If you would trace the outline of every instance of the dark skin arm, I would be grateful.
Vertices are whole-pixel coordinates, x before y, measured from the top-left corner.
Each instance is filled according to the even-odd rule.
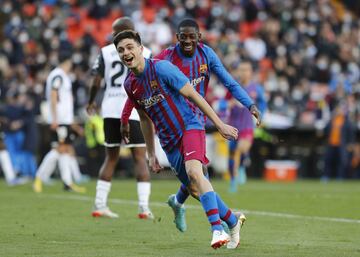
[[[100,75],[95,75],[92,80],[90,90],[90,94],[88,103],[86,107],[87,113],[90,115],[92,115],[96,113],[96,104],[94,101],[97,94],[101,86],[101,82],[102,78]]]

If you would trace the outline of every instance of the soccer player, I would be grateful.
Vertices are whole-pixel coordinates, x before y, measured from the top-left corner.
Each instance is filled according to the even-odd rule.
[[[235,141],[230,141],[229,144],[230,155],[229,162],[229,170],[231,178],[229,192],[237,192],[237,185],[246,183],[246,172],[244,164],[244,160],[252,145],[254,136],[254,123],[251,114],[248,109],[234,99],[233,98],[229,100],[229,107],[230,111],[228,124],[230,124],[238,129],[239,133],[238,139]],[[253,82],[253,71],[251,62],[247,60],[243,60],[240,64],[237,69],[241,84],[249,95],[259,107],[263,115],[267,107],[263,88],[257,83]]]
[[[154,140],[154,124],[160,140],[161,145],[165,152],[169,161],[183,184],[188,185],[190,180],[199,194],[200,201],[206,214],[213,233],[211,246],[215,249],[227,244],[229,248],[236,248],[240,240],[240,229],[241,223],[231,210],[227,207],[218,194],[214,192],[213,188],[209,180],[203,175],[202,164],[208,163],[205,153],[205,133],[202,123],[187,102],[191,101],[206,114],[214,124],[224,138],[231,139],[236,139],[238,133],[236,129],[222,122],[204,99],[194,90],[186,76],[174,65],[167,60],[145,59],[141,56],[143,48],[139,34],[133,31],[124,31],[117,34],[114,38],[114,43],[122,61],[131,71],[126,80],[124,86],[129,98],[133,103],[140,116],[141,126],[145,139],[151,171],[158,172],[162,169],[155,155]],[[224,231],[221,225],[220,217],[227,222],[230,229],[230,236]]]
[[[59,53],[59,65],[51,71],[46,80],[46,98],[49,111],[47,120],[52,134],[52,145],[53,147],[44,158],[37,172],[33,186],[34,191],[38,193],[42,192],[42,182],[50,177],[49,173],[54,171],[57,161],[59,165],[60,175],[66,190],[80,193],[84,193],[86,189],[73,183],[72,172],[74,157],[72,156],[73,152],[73,148],[71,144],[76,137],[76,134],[82,134],[80,127],[74,124],[73,96],[72,91],[72,83],[69,74],[72,68],[71,51],[64,51]]]
[[[120,130],[120,119],[127,97],[124,87],[124,82],[129,70],[121,61],[113,43],[102,48],[92,69],[93,78],[87,110],[89,114],[94,113],[96,109],[95,101],[95,97],[101,85],[102,78],[106,85],[101,107],[101,112],[104,119],[104,125],[106,156],[99,173],[99,177],[96,187],[96,193],[94,209],[92,213],[93,217],[103,217],[118,218],[118,214],[111,211],[107,205],[107,201],[111,186],[111,181],[115,167],[119,158],[119,153],[122,137]],[[153,219],[154,217],[149,207],[150,187],[150,176],[146,161],[146,151],[145,142],[140,127],[140,119],[135,109],[130,116],[130,125],[133,132],[127,147],[130,147],[134,162],[134,166],[137,182],[138,204],[138,217],[142,219]],[[114,21],[112,25],[113,33],[117,33],[127,29],[134,30],[134,23],[127,17],[123,17]],[[145,58],[149,58],[151,54],[150,49],[144,48],[143,54]]]
[[[11,161],[9,153],[6,148],[4,141],[3,123],[5,123],[6,122],[2,122],[2,118],[0,115],[0,164],[1,168],[3,171],[5,179],[8,185],[13,186],[11,185],[16,185],[18,184],[18,180],[16,178],[16,174]]]
[[[251,113],[255,116],[260,124],[260,114],[252,100],[237,82],[232,77],[227,71],[214,51],[208,46],[200,42],[201,38],[201,34],[199,31],[199,27],[195,20],[191,19],[185,19],[178,24],[177,35],[178,43],[164,50],[154,58],[169,60],[179,68],[188,78],[192,87],[204,98],[206,95],[211,73],[214,73],[236,99],[249,109]],[[168,200],[168,204],[173,210],[175,214],[175,223],[177,228],[182,232],[186,231],[185,208],[184,203],[189,195],[189,190],[193,197],[198,198],[198,194],[190,184],[188,187],[182,184],[176,195],[171,195]],[[132,108],[131,104],[129,101],[125,106],[121,121],[126,125],[128,116]],[[192,108],[196,113],[200,119],[204,128],[206,117],[201,110],[194,105],[190,103]],[[122,126],[123,134],[129,134],[129,128],[126,126]],[[240,213],[242,222],[246,217]]]

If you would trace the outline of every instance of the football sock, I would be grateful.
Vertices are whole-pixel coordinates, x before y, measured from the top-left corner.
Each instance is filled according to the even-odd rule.
[[[233,170],[234,166],[234,160],[233,159],[229,159],[229,172],[231,179],[233,179],[235,175]]]
[[[14,180],[16,176],[14,171],[13,168],[9,154],[6,150],[1,150],[0,153],[0,161],[1,167],[4,173],[4,176],[6,180],[8,183]]]
[[[73,183],[70,166],[69,163],[71,158],[69,154],[60,154],[59,159],[59,165],[60,175],[62,180],[66,186],[71,186]]]
[[[71,155],[70,157],[70,161],[69,163],[71,170],[72,175],[74,179],[76,182],[81,181],[81,176],[82,176],[78,162],[76,158],[76,157]]]
[[[55,171],[56,165],[59,158],[59,154],[57,150],[55,149],[51,149],[46,155],[42,161],[37,171],[36,176],[37,177],[44,181],[49,179],[54,171]]]
[[[181,205],[184,203],[189,196],[189,193],[185,185],[181,184],[181,185],[176,195],[176,198],[175,198],[178,204]]]
[[[241,165],[238,170],[238,179],[237,179],[239,184],[245,184],[247,180],[246,171],[244,166],[242,165]]]
[[[97,209],[107,208],[107,201],[109,193],[111,189],[111,182],[106,181],[102,180],[98,180],[97,183],[96,188],[95,207]]]
[[[220,196],[216,193],[215,192],[219,213],[220,218],[228,224],[229,228],[233,228],[237,223],[237,219],[235,215],[233,213],[222,200]]]
[[[208,220],[211,225],[211,227],[212,231],[217,230],[221,231],[224,229],[222,228],[220,219],[219,212],[217,204],[216,196],[214,191],[210,191],[205,193],[200,196],[200,201],[207,216]]]
[[[138,199],[139,209],[146,210],[150,209],[149,208],[149,199],[151,191],[151,183],[149,182],[137,182],[137,187]]]

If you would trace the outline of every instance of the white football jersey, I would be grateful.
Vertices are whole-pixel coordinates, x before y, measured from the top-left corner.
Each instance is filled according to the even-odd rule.
[[[123,85],[125,80],[128,73],[128,69],[121,61],[118,53],[114,44],[109,44],[101,49],[101,54],[100,58],[97,58],[97,63],[95,63],[93,69],[103,73],[103,77],[105,81],[105,90],[102,102],[101,113],[103,118],[115,118],[120,119],[125,103],[127,99],[127,95]],[[137,112],[134,108],[129,119],[132,120],[140,120]],[[151,52],[148,48],[144,47],[143,54],[144,58],[150,58]],[[99,71],[100,70],[102,65],[103,71]]]
[[[47,78],[46,83],[46,96],[48,112],[47,123],[51,124],[53,120],[51,109],[51,104],[50,100],[51,94],[51,90],[58,90],[58,99],[56,113],[57,111],[57,123],[60,124],[69,125],[73,123],[74,119],[74,109],[73,105],[74,105],[73,99],[72,88],[72,83],[70,78],[61,68],[57,67],[51,71]]]

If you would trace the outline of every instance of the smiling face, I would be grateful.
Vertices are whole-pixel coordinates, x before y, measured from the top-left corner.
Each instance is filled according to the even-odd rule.
[[[176,34],[178,40],[180,44],[180,48],[183,54],[188,57],[192,57],[195,52],[198,43],[201,38],[201,33],[198,32],[195,27],[187,26],[184,27],[180,27],[179,31],[180,32]]]
[[[133,39],[131,38],[125,38],[120,41],[117,45],[117,50],[119,54],[121,61],[130,69],[135,71],[142,71],[141,69],[144,65],[144,59],[142,55],[143,47],[142,45],[141,45]]]

